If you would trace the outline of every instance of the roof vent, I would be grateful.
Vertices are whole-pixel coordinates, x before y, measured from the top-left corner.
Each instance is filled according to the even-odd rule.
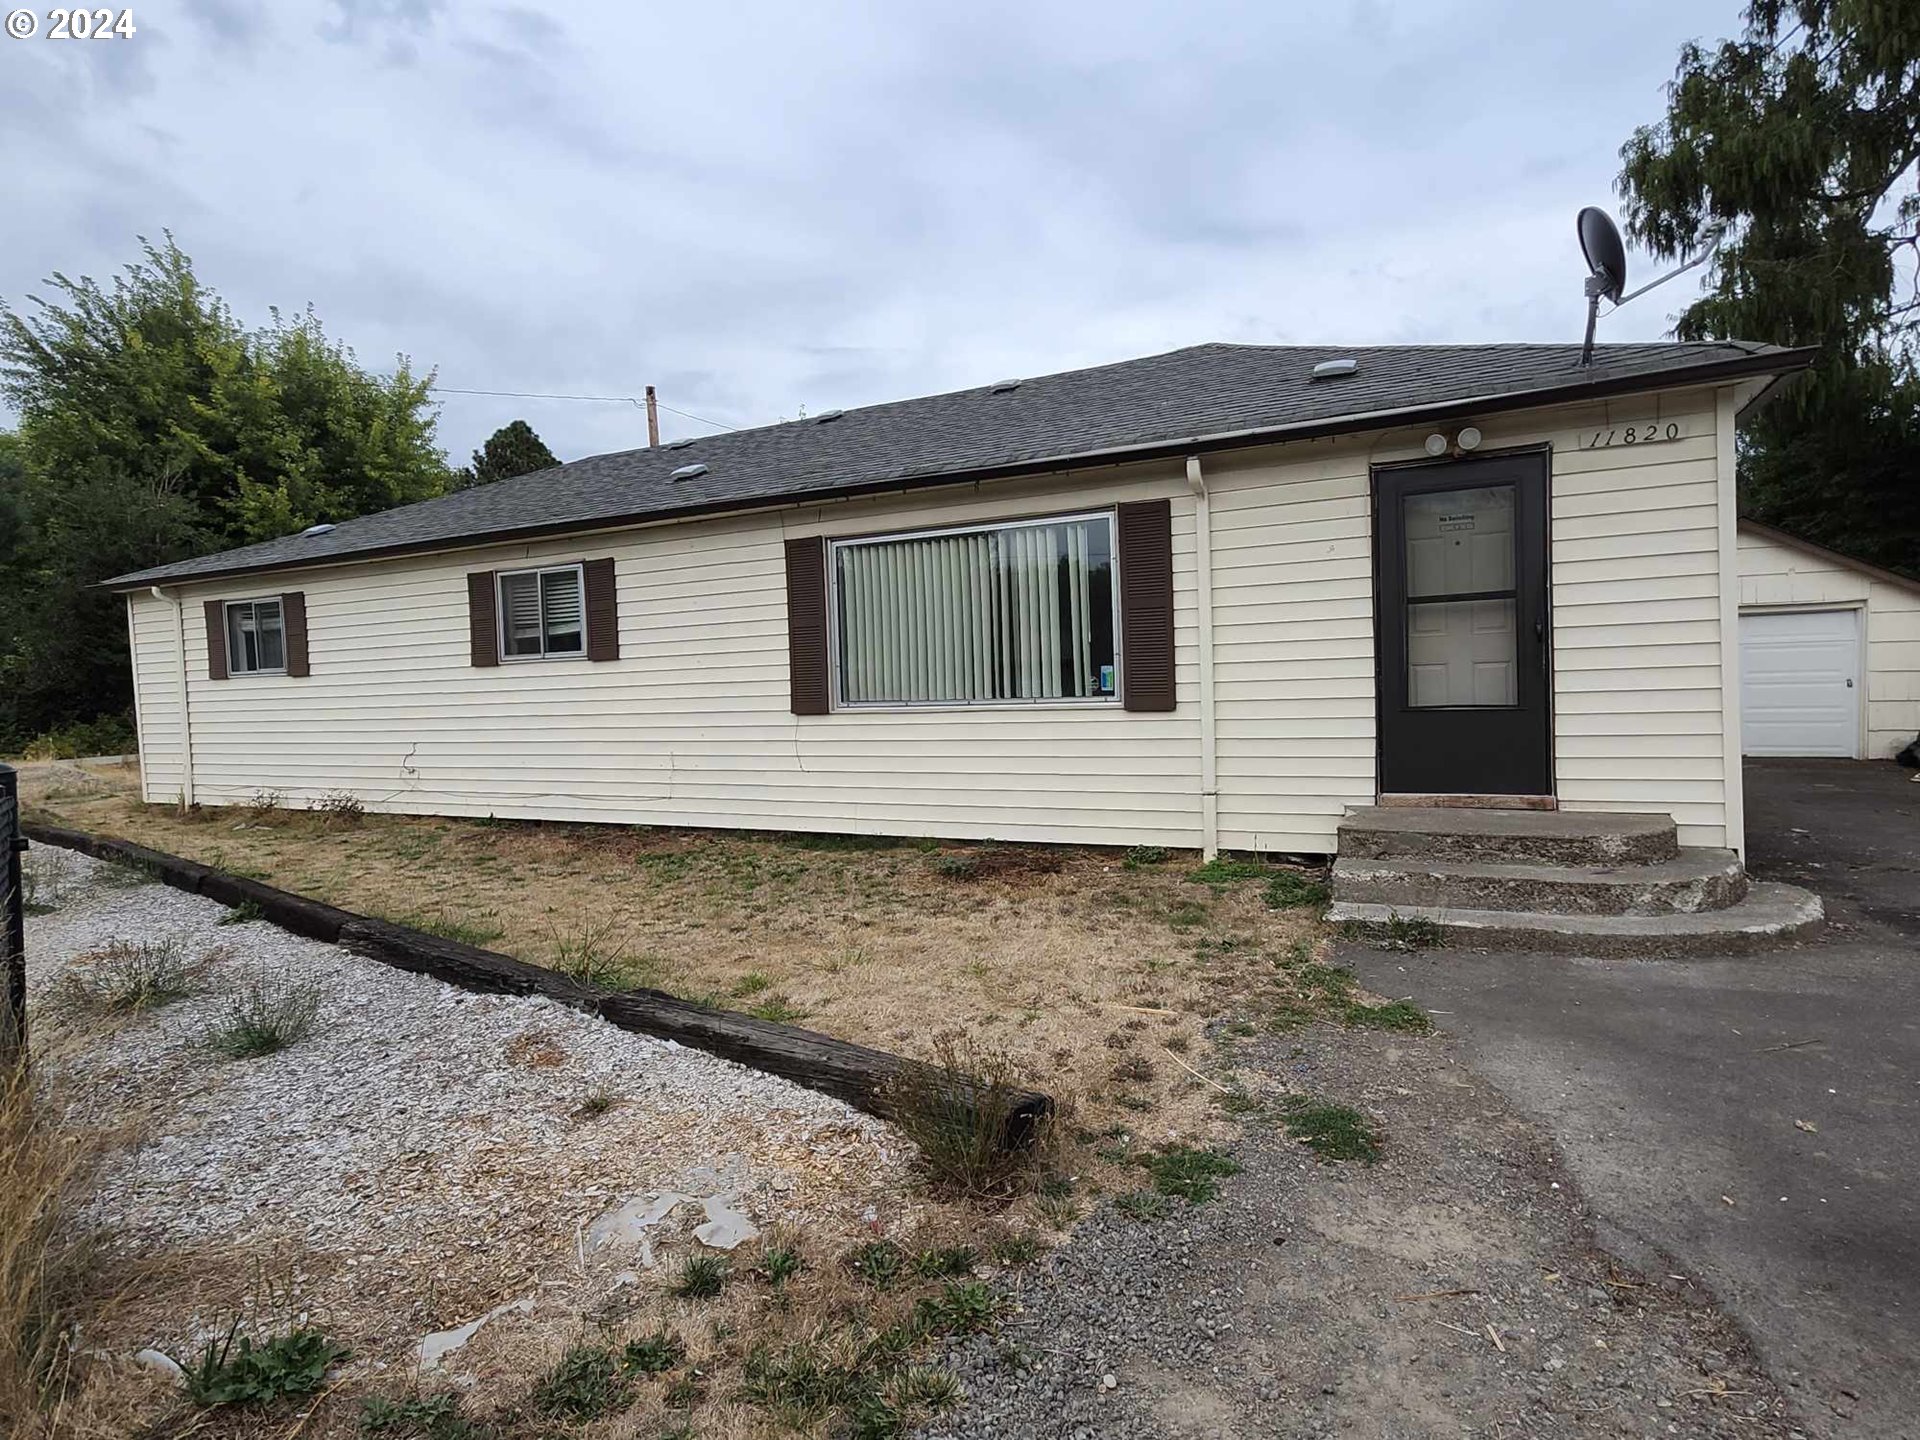
[[[815,418],[815,423],[822,424],[833,422],[841,418],[844,412],[838,408],[824,412]]]
[[[1348,357],[1323,361],[1314,366],[1310,376],[1314,381],[1349,376],[1357,372],[1358,366],[1357,359]]]
[[[318,536],[332,532],[336,527],[332,522],[323,522],[308,527],[300,533],[302,537]]]
[[[990,386],[990,392],[997,394],[1008,393],[1018,389],[1022,382],[1017,378],[1000,380]]]
[[[696,463],[679,467],[671,472],[671,479],[676,482],[693,479],[708,473],[708,467],[703,464]]]
[[[676,450],[687,448],[693,444],[695,437],[683,437],[668,442],[666,448]]]

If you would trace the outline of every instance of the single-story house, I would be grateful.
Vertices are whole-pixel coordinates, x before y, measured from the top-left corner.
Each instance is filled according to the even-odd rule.
[[[1533,808],[1671,814],[1683,846],[1742,847],[1739,533],[1733,492],[1737,417],[1808,354],[1739,342],[1601,345],[1588,366],[1565,344],[1317,348],[1217,345],[608,455],[107,582],[126,594],[146,799],[232,806],[268,790],[296,805],[348,791],[372,811],[1330,854],[1342,815],[1385,797],[1470,796]]]
[[[1758,522],[1741,519],[1738,531],[1743,750],[1754,756],[1820,756],[1886,759],[1913,742],[1920,731],[1920,581],[1875,567]]]

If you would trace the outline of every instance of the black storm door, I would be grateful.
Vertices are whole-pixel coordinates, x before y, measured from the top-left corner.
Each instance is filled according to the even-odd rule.
[[[1534,453],[1376,470],[1375,546],[1377,653],[1379,657],[1380,790],[1384,793],[1549,795],[1551,790],[1547,565],[1547,455]]]

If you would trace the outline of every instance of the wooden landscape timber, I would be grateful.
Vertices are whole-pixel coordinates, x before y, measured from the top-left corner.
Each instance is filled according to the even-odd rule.
[[[357,915],[293,893],[124,840],[28,821],[21,827],[29,840],[136,867],[164,883],[233,906],[252,903],[266,920],[305,937],[343,946],[355,954],[476,992],[543,997],[596,1016],[620,1028],[703,1050],[835,1097],[869,1113],[889,1119],[889,1099],[903,1076],[935,1077],[938,1073],[919,1062],[813,1031],[698,1004],[651,989],[620,990],[587,982],[516,958],[385,921]],[[1011,1150],[1027,1146],[1055,1107],[1049,1095],[1028,1091],[1010,1097],[1002,1144]],[[964,1075],[938,1076],[964,1105],[975,1083]]]

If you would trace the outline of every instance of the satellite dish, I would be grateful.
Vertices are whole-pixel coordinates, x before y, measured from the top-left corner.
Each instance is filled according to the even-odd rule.
[[[1627,267],[1624,243],[1616,224],[1605,211],[1591,206],[1582,208],[1577,215],[1577,232],[1590,273],[1585,283],[1588,310],[1581,366],[1591,365],[1600,300],[1606,299],[1616,308],[1686,272],[1706,263],[1716,253],[1726,234],[1726,223],[1717,219],[1708,222],[1699,233],[1699,252],[1678,266],[1631,293],[1625,291]]]
[[[1615,304],[1620,303],[1627,276],[1625,247],[1619,231],[1611,217],[1598,207],[1588,206],[1580,210],[1577,219],[1577,230],[1584,255],[1592,276],[1592,288],[1588,291]]]

